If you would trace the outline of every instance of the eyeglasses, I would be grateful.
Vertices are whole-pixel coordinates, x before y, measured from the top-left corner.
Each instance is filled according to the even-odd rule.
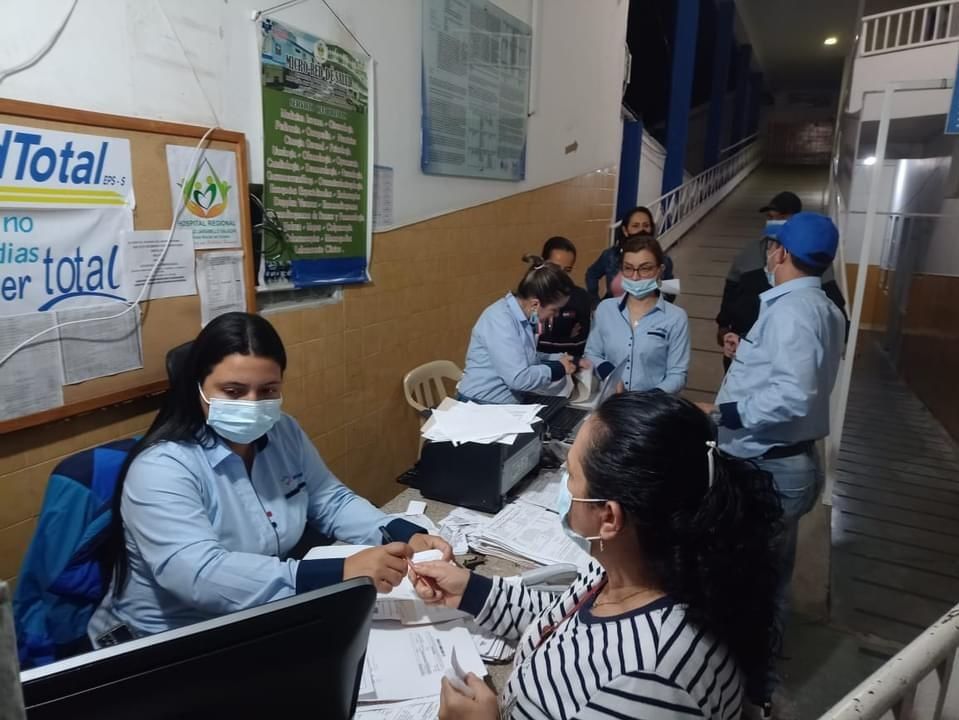
[[[622,272],[625,277],[633,278],[637,276],[647,278],[655,276],[660,271],[660,266],[652,263],[646,263],[639,266],[634,266],[627,263],[622,263]]]

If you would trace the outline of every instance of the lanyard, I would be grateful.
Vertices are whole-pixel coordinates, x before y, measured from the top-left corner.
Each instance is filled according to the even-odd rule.
[[[547,625],[541,632],[539,640],[530,653],[531,657],[556,631],[556,630],[581,610],[583,606],[598,594],[605,586],[607,582],[607,578],[605,577],[591,589],[556,623]]]

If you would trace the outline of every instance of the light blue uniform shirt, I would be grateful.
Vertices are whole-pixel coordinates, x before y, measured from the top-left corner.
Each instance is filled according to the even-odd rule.
[[[466,367],[458,388],[460,394],[471,400],[488,403],[507,404],[521,401],[515,393],[544,389],[551,382],[562,378],[565,373],[558,361],[549,361],[548,356],[538,353],[535,331],[511,292],[485,309],[473,328],[466,358]]]
[[[261,443],[249,475],[242,459],[221,440],[208,449],[197,443],[164,442],[146,450],[133,461],[124,483],[121,505],[130,578],[120,598],[114,602],[112,587],[87,626],[91,640],[120,624],[126,624],[136,637],[168,630],[294,595],[297,587],[297,571],[301,561],[281,559],[299,542],[308,522],[323,535],[349,543],[381,545],[380,528],[391,520],[336,479],[296,421],[284,415]],[[323,561],[305,561],[314,569]]]
[[[627,391],[642,391],[658,389],[671,393],[679,393],[686,385],[690,356],[690,340],[687,315],[684,310],[670,303],[660,296],[655,306],[632,328],[627,303],[628,295],[621,298],[609,298],[600,303],[596,311],[586,348],[585,355],[600,376],[604,377],[622,362],[626,361],[625,384]]]
[[[822,290],[820,277],[803,277],[784,283],[761,294],[759,317],[747,336],[742,339],[716,399],[722,418],[718,442],[723,451],[740,458],[756,458],[775,447],[817,440],[828,435],[830,395],[836,379],[844,342],[845,321],[841,312]]]

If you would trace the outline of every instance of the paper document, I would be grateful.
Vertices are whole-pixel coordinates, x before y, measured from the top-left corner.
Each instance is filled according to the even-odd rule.
[[[237,155],[234,151],[205,148],[197,158],[192,142],[188,145],[166,145],[166,153],[172,208],[182,203],[183,209],[177,221],[178,228],[186,231],[192,239],[191,245],[198,249],[240,247],[241,212],[240,193],[248,190],[237,181]]]
[[[478,533],[481,528],[490,522],[491,516],[465,508],[457,507],[439,523],[439,533],[452,547],[455,555],[462,555],[469,552],[469,535]]]
[[[463,669],[458,660],[455,646],[450,654],[450,664],[443,675],[449,683],[457,690],[471,699],[475,698],[475,693],[469,686],[466,681],[468,673]]]
[[[411,500],[408,504],[405,514],[406,516],[415,515],[424,515],[426,508],[426,502],[422,501]]]
[[[551,383],[544,388],[541,388],[536,391],[536,394],[547,396],[564,397],[570,397],[574,389],[574,382],[572,376],[568,375],[560,380]]]
[[[405,576],[400,584],[387,593],[378,593],[373,618],[377,621],[389,621],[401,623],[405,625],[420,625],[447,622],[451,620],[465,618],[466,614],[461,611],[427,604],[419,598],[409,577]],[[373,546],[337,544],[334,545],[314,547],[305,555],[304,560],[333,559],[340,559],[349,557]],[[428,550],[413,554],[412,563],[440,560],[442,555],[439,550]]]
[[[196,282],[201,301],[201,321],[204,326],[215,317],[229,312],[246,310],[246,294],[242,251],[219,251],[201,253],[196,259]]]
[[[59,339],[56,331],[50,331],[15,354],[0,367],[0,421],[44,411],[63,405],[61,356]],[[49,312],[0,318],[0,358],[37,333],[54,326],[56,314]]]
[[[440,707],[440,699],[436,698],[424,698],[410,701],[364,705],[359,705],[354,716],[354,720],[436,720]]]
[[[378,231],[394,225],[394,168],[386,166],[374,165],[373,192],[373,230]]]
[[[149,287],[143,299],[148,300],[181,296],[195,295],[197,291],[193,239],[188,230],[176,230],[161,263],[154,273]],[[124,278],[126,297],[132,301],[138,297],[169,237],[169,230],[154,231],[133,231],[125,233],[121,258],[126,271]]]
[[[361,681],[361,687],[368,690],[359,697],[361,702],[369,701],[378,702],[436,696],[440,690],[442,679],[455,649],[461,670],[485,677],[486,670],[466,626],[460,621],[438,625],[408,627],[392,624],[375,623],[370,633],[363,673],[368,677]]]
[[[541,470],[524,485],[520,489],[517,494],[518,498],[524,502],[549,510],[555,511],[561,480],[566,470],[565,466],[555,469]]]
[[[674,279],[662,280],[660,288],[661,292],[670,295],[679,295],[681,291],[681,285],[679,277]]]
[[[468,442],[487,444],[498,442],[509,444],[515,442],[517,435],[534,432],[532,425],[540,420],[536,414],[543,407],[539,405],[481,405],[473,403],[463,403],[447,398],[432,414],[421,430],[423,437],[436,442],[448,441],[456,445]]]
[[[470,537],[470,545],[479,552],[514,561],[546,565],[558,563],[572,563],[583,569],[591,557],[574,544],[564,533],[557,513],[521,500],[506,506],[476,535]]]
[[[515,653],[515,648],[503,638],[495,635],[477,625],[472,619],[467,619],[465,623],[471,634],[475,647],[484,661],[497,662],[503,662],[511,660]]]
[[[139,308],[135,308],[119,317],[66,326],[59,329],[63,367],[64,384],[72,384],[142,368],[142,349]],[[57,324],[95,318],[108,318],[121,312],[125,306],[116,304],[61,310],[55,313]]]
[[[592,395],[595,375],[592,368],[584,368],[577,371],[574,376],[574,387],[573,391],[570,395],[570,401],[574,403],[579,402],[588,401]]]

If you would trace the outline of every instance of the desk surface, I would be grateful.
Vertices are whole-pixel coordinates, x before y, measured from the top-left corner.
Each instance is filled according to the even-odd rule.
[[[437,501],[424,499],[417,490],[409,488],[405,490],[382,507],[383,511],[389,513],[401,513],[405,511],[409,502],[413,500],[422,500],[427,503],[426,516],[437,524],[453,510],[455,506]],[[507,576],[514,575],[534,565],[521,566],[513,562],[499,558],[488,556],[481,556],[485,559],[482,564],[476,567],[475,571],[486,576]],[[504,687],[512,669],[512,661],[505,663],[487,663],[487,668],[494,686],[498,692]]]

